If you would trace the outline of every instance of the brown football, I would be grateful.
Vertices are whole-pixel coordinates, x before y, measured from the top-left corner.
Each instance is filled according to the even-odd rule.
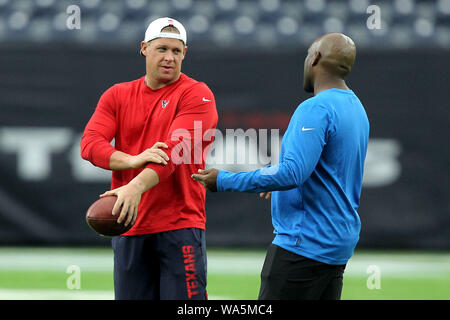
[[[99,234],[105,236],[117,236],[122,234],[128,231],[132,227],[131,222],[127,227],[122,222],[121,224],[117,223],[118,216],[112,216],[112,210],[117,199],[117,196],[107,196],[97,200],[91,205],[87,211],[86,216],[86,221],[90,228]]]

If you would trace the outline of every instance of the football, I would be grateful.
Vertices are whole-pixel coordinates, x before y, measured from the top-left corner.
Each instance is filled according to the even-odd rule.
[[[86,221],[90,228],[99,234],[103,236],[109,236],[107,237],[117,236],[126,232],[132,227],[131,223],[126,227],[122,222],[121,224],[117,223],[118,216],[113,216],[112,211],[115,203],[117,199],[117,196],[107,196],[97,200],[91,205],[87,211],[86,216]]]

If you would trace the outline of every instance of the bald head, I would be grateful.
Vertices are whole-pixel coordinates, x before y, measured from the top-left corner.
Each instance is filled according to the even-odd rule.
[[[308,55],[305,60],[304,88],[309,92],[312,92],[315,76],[318,71],[328,74],[331,77],[336,77],[343,80],[350,72],[354,63],[356,55],[356,48],[352,39],[345,35],[340,33],[328,33],[315,40],[308,50]]]
[[[356,55],[356,48],[352,39],[345,35],[340,33],[329,33],[316,40],[311,47],[312,50],[320,53],[321,57],[320,63],[330,72],[334,73],[343,77],[347,76],[351,69],[354,63]]]

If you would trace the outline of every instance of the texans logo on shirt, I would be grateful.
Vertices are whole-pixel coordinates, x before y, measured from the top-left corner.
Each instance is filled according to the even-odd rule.
[[[162,107],[163,109],[166,108],[170,101],[166,100],[162,100]]]

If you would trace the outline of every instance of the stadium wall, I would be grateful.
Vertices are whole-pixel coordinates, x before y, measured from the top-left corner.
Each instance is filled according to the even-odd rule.
[[[87,227],[84,218],[86,210],[95,199],[109,187],[109,173],[96,168],[79,157],[80,136],[102,92],[115,83],[136,79],[144,74],[144,59],[138,55],[138,48],[122,47],[19,46],[4,46],[0,54],[0,245],[106,245],[109,240],[98,236]],[[360,208],[362,227],[359,248],[391,248],[450,249],[450,203],[448,193],[450,174],[449,128],[450,124],[448,78],[450,71],[449,52],[428,50],[406,51],[360,51],[348,83],[366,107],[371,125],[370,141]],[[279,142],[292,114],[299,103],[311,96],[303,92],[301,82],[305,50],[262,51],[258,50],[224,50],[194,47],[189,49],[183,68],[185,73],[208,84],[215,94],[219,115],[219,130],[242,128],[247,142],[235,145],[235,152],[248,152],[250,145],[260,143],[247,135],[249,129],[279,129],[279,135],[274,134],[269,137]],[[269,202],[259,199],[258,195],[233,193],[217,194],[207,193],[207,241],[210,246],[241,246],[266,247],[273,238]],[[259,164],[237,163],[226,166],[218,164],[212,166],[234,170],[251,170]]]

